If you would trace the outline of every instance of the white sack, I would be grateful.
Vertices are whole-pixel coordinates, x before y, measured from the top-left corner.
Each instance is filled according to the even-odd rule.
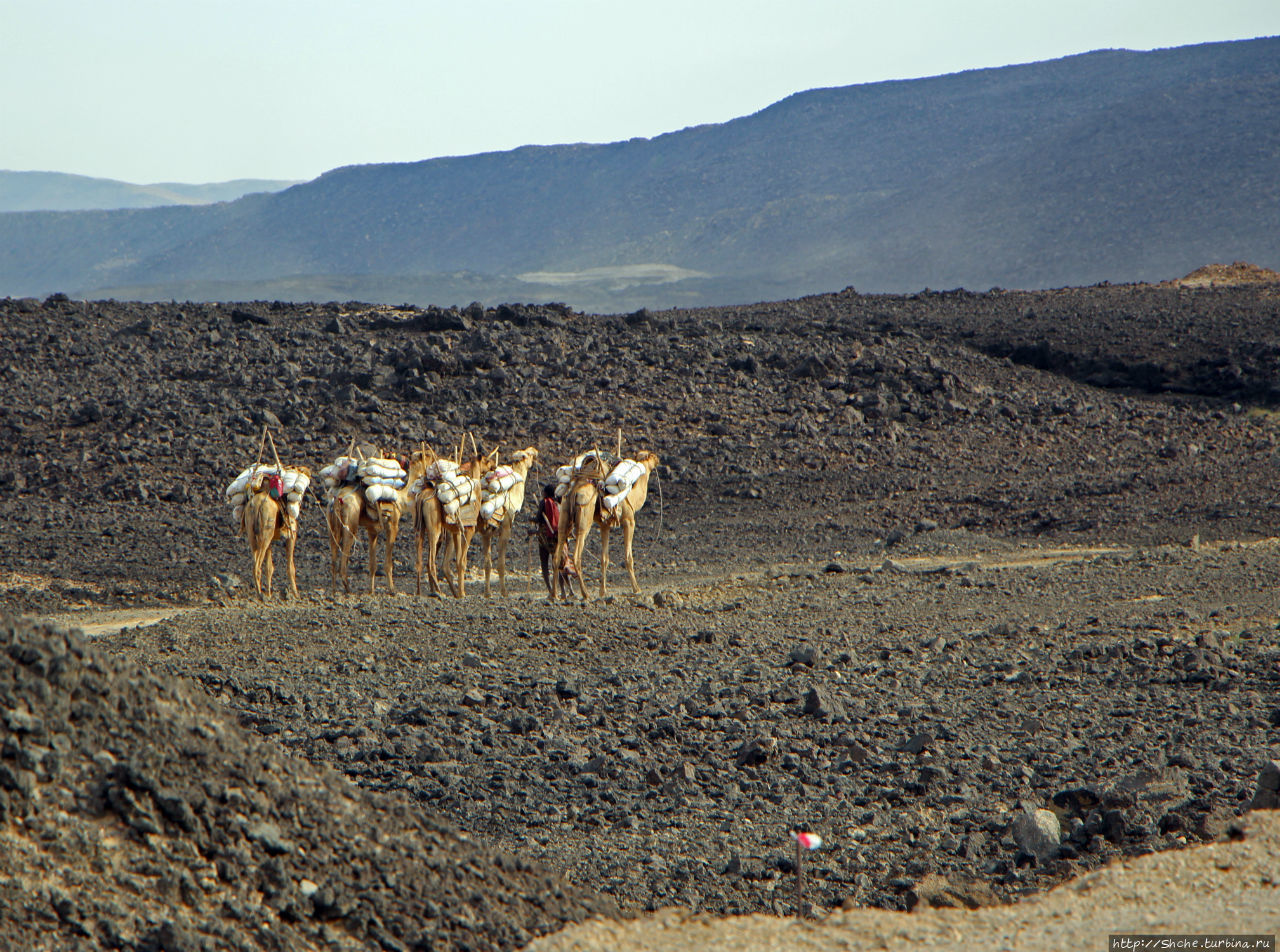
[[[369,503],[375,505],[383,501],[390,501],[395,499],[396,495],[396,490],[392,487],[380,485],[373,485],[365,488],[365,497]]]
[[[451,473],[456,473],[459,468],[459,464],[449,459],[437,459],[426,468],[424,475],[425,479],[435,482],[441,480]]]

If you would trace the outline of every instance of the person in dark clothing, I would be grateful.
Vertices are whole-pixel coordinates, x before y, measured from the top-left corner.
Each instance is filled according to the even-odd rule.
[[[543,487],[543,495],[535,522],[534,532],[538,541],[542,573],[549,595],[552,593],[551,564],[557,541],[560,512],[559,505],[555,497],[555,484],[549,484]]]

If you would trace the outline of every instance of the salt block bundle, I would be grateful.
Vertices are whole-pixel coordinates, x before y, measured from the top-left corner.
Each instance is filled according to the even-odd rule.
[[[356,481],[359,462],[356,458],[347,456],[340,456],[329,465],[320,470],[319,474],[324,484],[326,497],[330,502],[337,490],[342,486]]]
[[[481,484],[481,498],[480,519],[482,523],[489,524],[501,522],[510,503],[510,493],[522,483],[525,479],[509,466],[500,466],[483,477]]]
[[[426,467],[422,474],[415,479],[412,484],[408,484],[407,491],[411,497],[416,497],[426,487],[428,483],[435,484],[450,474],[456,473],[459,468],[459,464],[449,459],[436,459]]]
[[[424,473],[424,477],[425,481],[437,482],[443,479],[450,474],[456,473],[459,468],[459,464],[451,459],[443,458],[439,458],[432,462],[426,469]]]
[[[608,465],[606,456],[593,451],[589,451],[576,457],[572,463],[559,467],[556,472],[556,481],[555,496],[557,500],[561,500],[573,479],[581,475],[597,472]]]
[[[561,500],[567,490],[568,486],[572,479],[573,471],[573,464],[567,464],[559,467],[556,471],[556,483],[554,492],[557,500]]]
[[[606,511],[612,513],[628,495],[641,475],[646,471],[644,466],[632,459],[623,459],[612,469],[602,484],[602,505]]]
[[[469,504],[479,490],[478,481],[455,470],[443,475],[436,485],[436,495],[441,504],[447,519],[452,522],[456,522],[461,509]]]
[[[305,467],[278,467],[272,464],[259,463],[242,471],[226,488],[225,497],[232,511],[233,525],[240,529],[243,525],[244,508],[250,496],[269,490],[271,476],[279,475],[283,497],[286,503],[291,521],[296,522],[300,514],[301,504],[310,483],[310,471]]]
[[[386,458],[373,458],[360,461],[357,473],[365,488],[364,492],[367,500],[372,504],[396,499],[397,490],[405,488],[408,474],[397,460]]]

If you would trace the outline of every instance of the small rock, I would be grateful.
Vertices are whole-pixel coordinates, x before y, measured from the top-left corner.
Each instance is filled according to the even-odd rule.
[[[855,741],[847,744],[847,758],[852,764],[859,765],[865,763],[870,757],[870,751],[861,744]]]
[[[270,822],[260,822],[250,827],[247,831],[249,838],[257,842],[271,855],[279,855],[290,852],[294,849],[293,844],[284,839],[278,825]]]
[[[1013,837],[1019,848],[1035,857],[1042,864],[1058,856],[1061,840],[1061,828],[1057,816],[1050,810],[1038,809],[1033,812],[1022,811],[1015,816],[1012,826]]]
[[[653,602],[656,607],[665,607],[675,609],[683,608],[684,604],[684,600],[682,596],[673,591],[656,591],[653,596]]]
[[[817,665],[822,653],[816,646],[809,644],[804,644],[790,649],[787,665],[804,665],[811,668]]]
[[[899,749],[904,752],[909,753],[914,755],[918,755],[931,746],[934,742],[934,737],[930,734],[926,732],[921,732],[914,735],[904,742]]]
[[[557,682],[555,688],[558,697],[565,700],[579,697],[581,693],[580,689],[576,682],[570,679],[561,678]]]
[[[914,911],[917,907],[932,908],[961,908],[976,909],[996,903],[996,896],[988,883],[978,880],[955,882],[937,873],[930,873],[910,888],[904,896],[908,911]]]
[[[1128,831],[1128,823],[1120,810],[1109,810],[1102,814],[1100,832],[1109,840],[1114,843],[1122,839]]]
[[[1052,803],[1061,809],[1082,817],[1097,808],[1101,801],[1101,797],[1097,791],[1090,787],[1079,787],[1062,790],[1052,796]]]
[[[736,764],[738,767],[762,765],[777,751],[778,743],[774,737],[760,737],[748,740],[741,745],[736,754]]]
[[[1202,840],[1214,841],[1226,838],[1236,820],[1234,813],[1228,808],[1223,806],[1219,806],[1206,813],[1198,815],[1191,824],[1192,831]]]
[[[1264,809],[1275,809],[1280,808],[1280,761],[1270,759],[1263,767],[1258,779],[1256,791],[1249,805],[1249,810]]]
[[[242,586],[242,581],[240,577],[233,573],[215,573],[212,577],[215,586],[219,587],[227,591],[233,591]]]
[[[810,715],[821,718],[844,719],[846,715],[844,707],[841,701],[831,693],[829,689],[822,687],[811,687],[806,696],[804,704],[804,713]]]

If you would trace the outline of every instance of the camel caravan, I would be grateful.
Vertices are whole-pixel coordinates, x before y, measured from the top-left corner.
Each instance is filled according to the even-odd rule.
[[[329,546],[330,592],[350,595],[349,560],[362,529],[368,544],[369,594],[376,594],[380,543],[383,548],[382,570],[388,592],[396,595],[393,550],[406,514],[415,539],[416,595],[422,595],[424,555],[429,595],[443,598],[442,575],[452,596],[465,597],[468,554],[474,536],[481,536],[485,596],[491,595],[491,577],[496,564],[499,592],[506,598],[508,553],[517,517],[525,506],[527,482],[539,459],[538,449],[529,445],[500,462],[500,447],[484,453],[471,435],[469,453],[464,437],[450,455],[439,455],[424,443],[403,457],[352,440],[346,451],[318,471]],[[645,504],[659,457],[647,451],[622,459],[620,432],[616,457],[592,449],[557,469],[555,482],[544,489],[530,537],[536,534],[543,549],[543,571],[550,599],[570,598],[569,580],[576,578],[581,599],[589,598],[581,565],[587,538],[593,526],[600,531],[600,597],[607,595],[608,546],[611,529],[622,527],[627,570],[633,593],[641,592],[634,572],[633,544],[637,514]],[[302,505],[313,482],[308,466],[282,464],[272,435],[265,428],[256,463],[241,471],[224,492],[236,531],[249,542],[256,591],[263,601],[272,595],[273,543],[284,540],[292,596],[298,597],[294,556]],[[262,461],[269,442],[274,462]]]

